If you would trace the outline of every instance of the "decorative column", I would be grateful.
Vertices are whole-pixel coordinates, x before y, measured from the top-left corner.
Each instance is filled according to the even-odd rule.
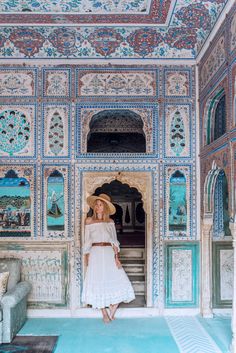
[[[230,228],[233,240],[232,239],[233,244],[234,256],[234,260],[233,267],[234,271],[233,278],[233,292],[232,311],[232,315],[231,324],[232,334],[231,351],[232,353],[236,353],[236,269],[235,271],[236,267],[236,220],[234,220],[234,223],[230,223]]]
[[[212,236],[213,218],[212,213],[208,215],[203,217],[202,226],[201,252],[201,267],[202,271],[201,276],[201,312],[203,317],[213,317],[212,310]]]

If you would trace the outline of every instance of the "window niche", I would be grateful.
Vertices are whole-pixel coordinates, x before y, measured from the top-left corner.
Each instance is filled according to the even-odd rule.
[[[94,115],[90,121],[89,128],[90,128],[87,139],[87,152],[90,153],[146,153],[146,138],[143,129],[143,122],[140,116],[136,113],[129,110],[121,110],[114,109],[112,110],[105,110]]]
[[[228,185],[226,176],[223,170],[221,171],[220,171],[217,177],[215,185],[214,199],[214,203],[213,226],[213,238],[222,238],[226,236],[231,236],[231,234],[229,226],[229,220],[230,220],[228,208]]]
[[[221,89],[214,97],[208,100],[206,111],[207,111],[207,115],[206,136],[206,144],[209,144],[216,140],[220,137],[226,133],[227,125],[226,101],[226,97],[224,89]]]
[[[60,231],[64,230],[65,226],[64,209],[65,209],[64,200],[64,179],[62,174],[59,171],[55,170],[49,175],[47,182],[47,230],[56,231]]]
[[[184,174],[178,170],[172,174],[170,178],[169,191],[169,223],[168,225],[170,233],[176,233],[176,232],[180,235],[185,235],[187,228],[187,211],[186,188],[186,178]],[[184,232],[184,234],[181,233]]]

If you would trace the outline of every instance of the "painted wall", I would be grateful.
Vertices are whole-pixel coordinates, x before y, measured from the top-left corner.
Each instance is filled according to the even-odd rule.
[[[202,218],[207,217],[211,218],[214,212],[218,212],[212,217],[218,222],[220,222],[220,214],[224,211],[215,205],[214,200],[216,180],[220,170],[224,170],[228,184],[228,211],[232,221],[234,221],[235,209],[235,155],[236,147],[235,143],[236,139],[236,112],[235,108],[236,96],[236,5],[234,5],[220,28],[202,59],[199,65],[200,95],[200,119],[201,151],[200,155],[201,171],[201,210]],[[229,249],[232,243],[232,237],[221,235],[220,238],[212,240],[222,240],[219,244],[213,244],[213,279],[214,283],[213,296],[213,306],[218,307],[229,306],[232,295],[233,278],[232,275],[232,254]],[[211,138],[213,129],[213,118],[217,100],[223,89],[226,97],[226,133],[213,142]],[[220,283],[224,278],[228,280],[228,284],[223,286],[227,289],[227,293],[221,293]],[[227,266],[223,266],[226,262]]]
[[[151,178],[152,192],[147,196],[152,206],[150,213],[151,224],[149,238],[153,260],[150,271],[152,276],[151,307],[199,307],[198,281],[199,235],[196,222],[197,207],[196,168],[195,66],[110,66],[69,65],[33,66],[27,65],[0,66],[0,132],[1,136],[0,149],[0,246],[1,256],[15,256],[23,259],[23,277],[33,283],[33,290],[29,300],[30,308],[77,308],[81,306],[80,297],[82,287],[83,267],[80,250],[83,219],[83,177],[86,172],[146,172]],[[142,118],[147,144],[147,153],[101,154],[87,153],[86,147],[89,123],[95,113],[109,109],[128,109],[138,114]]]

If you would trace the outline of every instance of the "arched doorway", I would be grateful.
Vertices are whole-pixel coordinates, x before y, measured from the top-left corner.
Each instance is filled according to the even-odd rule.
[[[116,213],[110,217],[114,220],[117,232],[117,237],[120,243],[121,252],[120,253],[120,257],[123,267],[127,274],[134,288],[136,299],[132,302],[128,304],[121,303],[120,307],[142,307],[146,305],[145,290],[145,221],[145,212],[143,208],[142,195],[135,187],[132,187],[117,180],[114,180],[109,183],[105,183],[94,191],[94,195],[98,195],[102,193],[108,194],[111,198],[116,208]],[[88,217],[92,215],[93,212],[91,208],[88,213]]]
[[[212,317],[213,309],[218,309],[227,308],[232,306],[233,283],[233,255],[232,240],[229,223],[229,216],[228,187],[227,176],[224,170],[219,168],[214,161],[211,169],[207,174],[204,185],[204,209],[202,227],[202,312],[205,317]]]
[[[87,138],[87,152],[90,153],[146,153],[146,141],[145,134],[143,130],[143,122],[140,116],[135,112],[125,109],[114,109],[112,110],[105,110],[94,115],[91,120],[89,126],[90,129]]]
[[[123,229],[119,229],[119,223],[117,229],[117,234],[121,244],[121,259],[126,271],[128,266],[130,271],[127,274],[135,277],[131,277],[132,283],[136,278],[135,291],[138,299],[129,304],[123,304],[124,307],[153,307],[153,231],[152,227],[153,221],[153,215],[151,211],[152,207],[152,199],[148,196],[152,194],[152,175],[150,172],[136,171],[111,171],[109,172],[83,172],[82,191],[83,189],[82,204],[83,216],[81,226],[81,243],[83,243],[84,235],[84,221],[89,211],[86,199],[89,195],[102,192],[106,192],[110,194],[115,204],[122,208],[123,216],[122,214]],[[128,196],[132,195],[135,206],[135,210],[128,207],[129,213],[126,212],[127,200],[124,196],[126,191],[128,191]],[[136,217],[138,222],[135,228],[131,224],[132,217]],[[140,210],[141,204],[144,212],[144,223],[143,220],[143,214]],[[134,235],[139,229],[140,237]],[[118,197],[121,192],[122,198]],[[133,214],[137,212],[137,216]]]

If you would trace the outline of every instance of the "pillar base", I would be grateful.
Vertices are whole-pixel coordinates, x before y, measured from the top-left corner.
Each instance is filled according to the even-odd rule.
[[[204,309],[206,310],[202,310],[201,313],[202,317],[205,318],[213,318],[213,313],[211,309]]]

